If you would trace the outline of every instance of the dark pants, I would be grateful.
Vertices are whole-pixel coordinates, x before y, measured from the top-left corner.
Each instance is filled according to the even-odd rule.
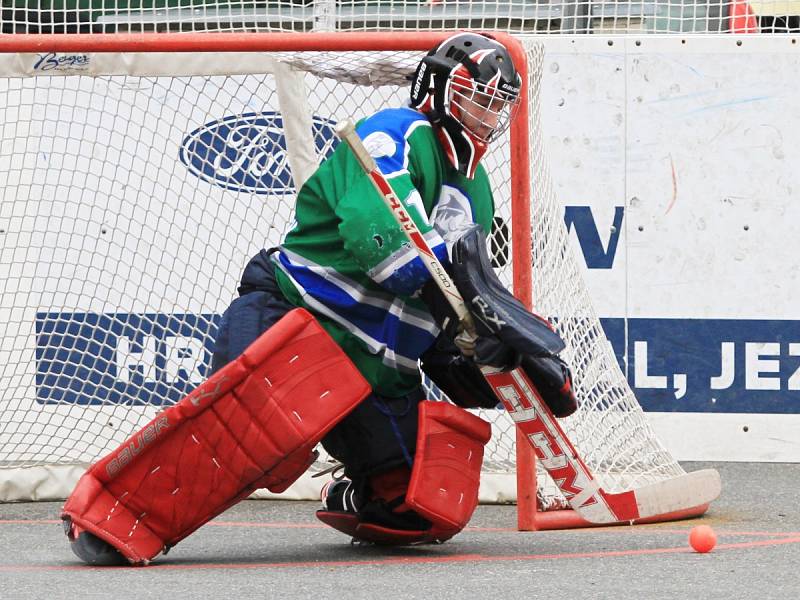
[[[345,465],[345,474],[357,483],[363,483],[367,477],[403,465],[410,466],[415,448],[417,425],[418,404],[424,397],[421,388],[405,396],[391,398],[373,392],[323,438],[322,445],[329,454]],[[274,268],[267,252],[263,251],[248,263],[239,291],[241,296],[233,301],[223,315],[219,324],[212,361],[213,373],[238,356],[258,337],[294,307],[282,295],[275,279]]]

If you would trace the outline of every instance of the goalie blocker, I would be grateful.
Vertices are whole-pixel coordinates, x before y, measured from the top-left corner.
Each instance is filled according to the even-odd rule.
[[[65,504],[62,516],[74,552],[89,564],[117,564],[124,563],[145,564],[260,487],[281,493],[296,480],[315,458],[313,447],[370,392],[370,386],[347,357],[307,310],[294,309],[249,345],[242,355],[225,366],[178,403],[165,410],[121,446],[88,469]]]

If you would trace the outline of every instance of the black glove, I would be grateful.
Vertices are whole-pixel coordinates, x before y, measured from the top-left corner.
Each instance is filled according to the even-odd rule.
[[[464,357],[444,333],[438,337],[436,343],[420,357],[422,370],[454,403],[465,408],[493,408],[500,402],[480,371],[480,364],[490,365],[504,370],[520,367],[530,379],[544,401],[556,417],[561,418],[571,415],[579,406],[574,394],[570,369],[564,361],[557,356],[543,357],[534,357],[518,354],[494,337],[480,337],[476,345],[475,359]]]
[[[444,336],[451,342],[450,346],[454,352],[459,351],[463,356],[471,358],[479,365],[486,365],[506,369],[516,367],[519,363],[519,356],[515,350],[491,334],[474,336],[463,330],[455,312],[435,282],[430,280],[422,288],[419,295],[428,308],[437,323],[441,328]],[[441,342],[437,341],[437,345],[441,346]]]
[[[535,386],[542,398],[556,417],[561,418],[568,416],[575,412],[578,407],[578,401],[574,394],[570,369],[564,361],[557,356],[545,357],[537,357],[523,356],[520,366]]]
[[[521,356],[518,352],[500,340],[495,336],[482,336],[477,338],[475,345],[475,350],[472,359],[479,365],[485,365],[507,370],[515,368],[520,364]]]
[[[440,390],[444,392],[453,403],[464,408],[495,408],[499,402],[492,389],[482,375],[479,368],[472,359],[465,357],[444,332],[439,337],[433,346],[420,357],[421,367],[423,371]]]

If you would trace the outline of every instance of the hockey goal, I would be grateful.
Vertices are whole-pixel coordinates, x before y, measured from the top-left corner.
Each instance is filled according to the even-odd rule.
[[[0,174],[4,182],[0,219],[0,500],[64,498],[88,463],[109,452],[151,419],[159,409],[177,400],[206,377],[216,322],[234,296],[242,268],[256,251],[276,245],[291,226],[294,192],[335,145],[333,123],[407,103],[407,78],[424,52],[445,36],[441,33],[309,34],[231,34],[7,36],[0,41]],[[495,190],[497,214],[490,247],[500,275],[521,299],[554,320],[567,342],[566,359],[573,367],[581,409],[564,423],[572,442],[607,490],[619,491],[677,477],[685,473],[654,435],[610,349],[569,248],[560,208],[551,189],[537,113],[543,46],[498,35],[511,48],[527,82],[519,119],[485,159]],[[494,424],[481,495],[484,501],[518,501],[522,530],[581,524],[569,511],[542,512],[564,506],[554,484],[535,464],[527,442],[518,443],[512,421],[500,410],[483,413]],[[686,510],[663,518],[701,514],[708,506],[687,491]],[[322,460],[311,471],[329,466]]]

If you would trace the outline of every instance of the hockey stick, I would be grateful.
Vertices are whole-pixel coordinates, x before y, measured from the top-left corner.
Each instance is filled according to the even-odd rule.
[[[520,367],[506,372],[490,367],[481,367],[483,375],[520,430],[532,445],[539,460],[559,487],[571,507],[586,521],[599,524],[631,521],[673,513],[705,505],[718,497],[721,489],[719,474],[713,469],[702,470],[617,493],[605,491],[587,467],[528,377]],[[348,119],[337,124],[335,132],[349,147],[445,296],[468,333],[475,330],[471,314],[454,283],[425,240],[423,236],[358,136],[352,123]]]

